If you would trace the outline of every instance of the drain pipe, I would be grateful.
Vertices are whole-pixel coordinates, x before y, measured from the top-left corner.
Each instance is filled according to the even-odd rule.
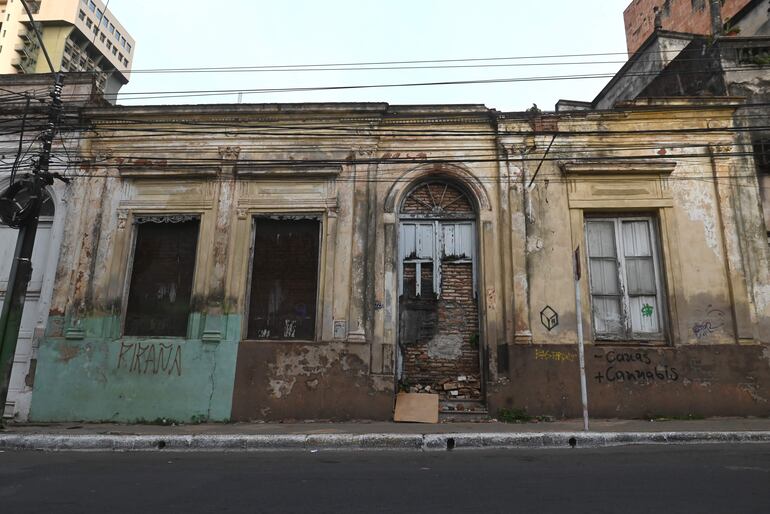
[[[723,29],[723,22],[721,14],[721,6],[722,0],[710,0],[710,7],[711,29],[712,36],[717,37],[722,35]]]

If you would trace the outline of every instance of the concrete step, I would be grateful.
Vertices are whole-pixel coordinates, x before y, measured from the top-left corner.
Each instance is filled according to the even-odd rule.
[[[439,420],[449,422],[488,422],[490,418],[486,406],[483,401],[467,400],[441,400],[439,407]]]

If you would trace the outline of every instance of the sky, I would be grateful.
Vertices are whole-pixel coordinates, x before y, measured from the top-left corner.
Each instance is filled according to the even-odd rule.
[[[552,110],[559,98],[591,101],[610,78],[536,80],[532,78],[615,73],[627,58],[622,13],[630,0],[263,0],[110,0],[109,8],[136,40],[132,77],[118,99],[121,104],[316,102],[387,102],[391,104],[483,104],[501,111],[522,111],[535,103],[543,110]],[[229,71],[185,73],[157,73],[148,70],[336,64],[424,60],[491,59],[497,60],[433,63],[428,65],[467,66],[438,69],[339,70],[311,71]],[[491,79],[516,79],[501,83],[249,93],[248,90],[487,80]],[[211,91],[205,96],[181,96],[184,91]]]

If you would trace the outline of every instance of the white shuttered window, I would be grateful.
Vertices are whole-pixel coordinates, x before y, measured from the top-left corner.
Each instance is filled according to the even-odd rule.
[[[657,254],[657,236],[653,219],[648,217],[586,218],[586,232],[593,324],[596,339],[625,340],[663,340],[664,319],[663,315],[664,303],[662,295],[659,260]]]

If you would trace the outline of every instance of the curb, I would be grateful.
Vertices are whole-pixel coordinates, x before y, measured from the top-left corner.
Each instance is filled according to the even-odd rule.
[[[0,434],[0,450],[85,451],[289,451],[345,450],[350,451],[373,450],[396,450],[439,451],[468,449],[569,448],[595,448],[631,445],[744,443],[770,443],[770,431],[746,432],[620,432],[494,433],[396,434],[317,434],[285,435],[71,435],[49,434]]]

